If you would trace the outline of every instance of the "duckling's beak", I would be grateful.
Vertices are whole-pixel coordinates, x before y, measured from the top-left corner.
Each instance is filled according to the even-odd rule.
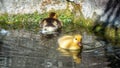
[[[77,44],[80,46],[82,46],[82,43],[80,42]]]

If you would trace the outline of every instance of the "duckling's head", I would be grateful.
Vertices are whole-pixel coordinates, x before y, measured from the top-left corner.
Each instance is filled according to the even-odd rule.
[[[82,36],[79,34],[78,34],[74,36],[73,42],[80,46],[81,46],[82,40]]]
[[[55,12],[51,12],[49,15],[49,18],[53,18],[56,19],[57,17],[56,13]]]

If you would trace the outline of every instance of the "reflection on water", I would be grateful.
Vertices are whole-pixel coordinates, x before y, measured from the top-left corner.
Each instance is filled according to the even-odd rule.
[[[81,59],[82,59],[81,55],[81,51],[83,50],[68,50],[60,48],[58,48],[58,49],[62,56],[65,56],[72,57],[75,63],[81,63]]]
[[[38,35],[28,33],[16,32],[10,32],[13,33],[20,34],[18,35],[11,34],[11,36],[6,38],[6,39],[0,42],[0,52],[1,50],[0,57],[0,68],[36,68],[120,68],[120,48],[116,47],[112,47],[112,44],[108,43],[100,38],[101,39],[96,39],[96,37],[86,34],[88,33],[83,33],[84,35],[82,36],[84,36],[82,41],[83,45],[83,50],[79,51],[81,50],[74,51],[62,49],[58,49],[58,51],[56,51],[56,49],[58,46],[57,41],[58,37],[49,38],[45,38]],[[25,35],[23,36],[21,38],[21,35]]]

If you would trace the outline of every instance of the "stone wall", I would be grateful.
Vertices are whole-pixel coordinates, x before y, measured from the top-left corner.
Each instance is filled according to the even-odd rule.
[[[52,9],[59,10],[65,9],[66,7],[67,1],[65,0],[0,0],[0,13],[7,13],[11,14],[24,13],[34,13],[32,12],[38,11],[40,13],[47,12]],[[82,13],[83,13],[85,17],[89,17],[91,18],[94,12],[95,12],[100,15],[102,13],[106,3],[107,3],[108,0],[82,0],[78,1],[80,0],[75,0],[76,5],[77,4],[81,4],[82,8]]]
[[[21,14],[26,13],[32,13],[36,11],[38,11],[40,13],[47,12],[52,9],[56,9],[56,10],[60,9],[64,9],[66,5],[64,1],[63,3],[61,0],[0,0],[0,13],[7,13],[12,14],[23,13]]]

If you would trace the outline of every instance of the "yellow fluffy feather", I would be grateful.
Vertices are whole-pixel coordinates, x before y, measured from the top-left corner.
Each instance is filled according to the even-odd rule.
[[[73,50],[77,50],[82,48],[81,41],[82,43],[82,36],[78,34],[77,35],[71,36],[72,35],[67,35],[59,38],[58,41],[59,47],[65,49]]]

